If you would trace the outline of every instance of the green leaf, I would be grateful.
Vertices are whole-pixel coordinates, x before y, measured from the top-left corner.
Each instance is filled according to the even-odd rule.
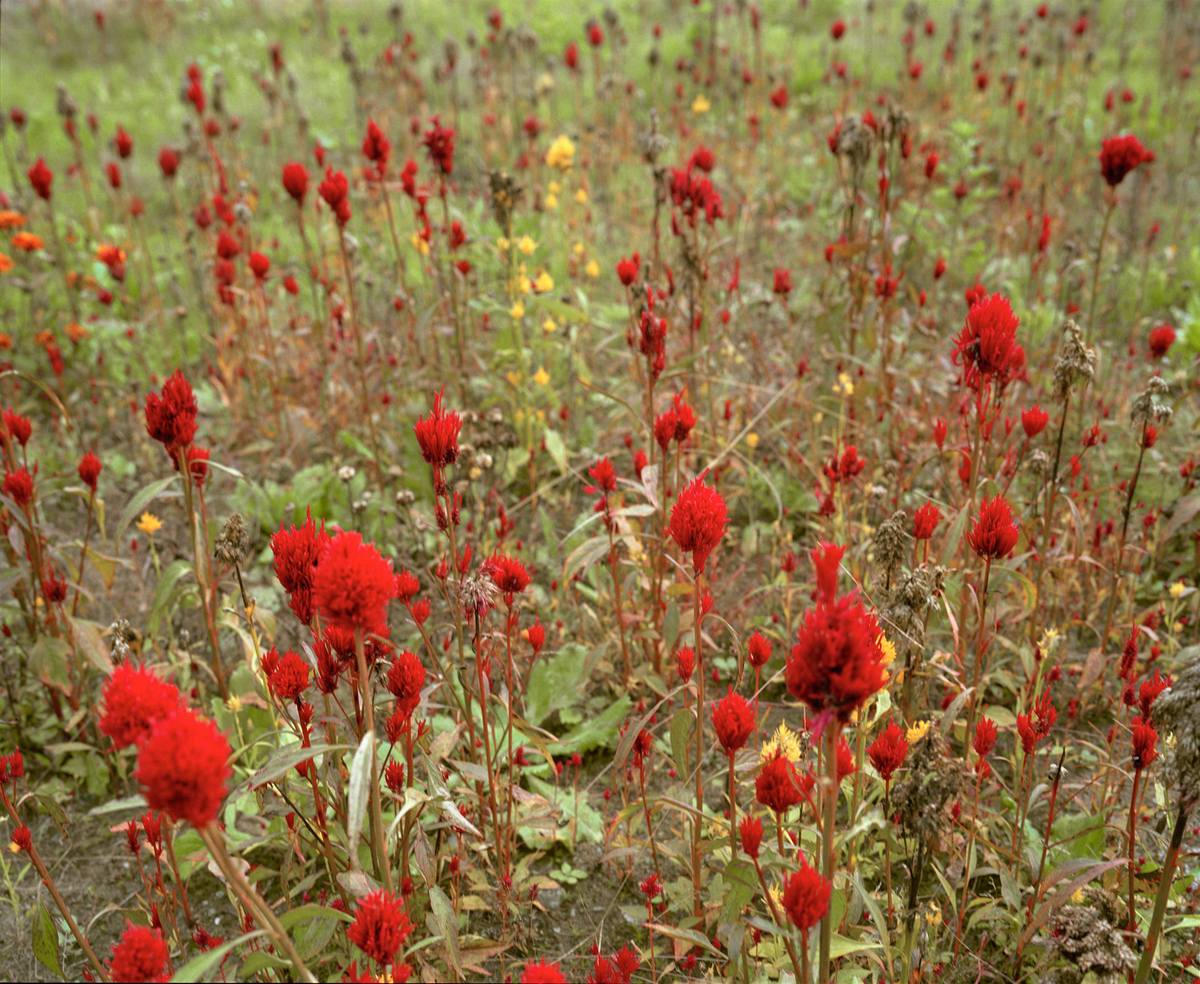
[[[448,958],[456,972],[456,978],[462,978],[461,959],[458,944],[458,920],[450,901],[441,888],[433,884],[429,891],[429,901],[432,911],[432,916],[437,928],[445,943]]]
[[[623,696],[599,716],[584,723],[570,732],[557,743],[549,743],[547,746],[553,755],[569,754],[575,751],[582,755],[595,748],[607,747],[617,738],[620,724],[627,715],[632,702],[628,696]]]
[[[155,632],[163,617],[167,615],[179,580],[194,570],[191,561],[180,559],[171,563],[159,576],[154,602],[147,620],[147,625],[150,635]]]
[[[68,671],[68,646],[63,639],[43,634],[29,651],[29,667],[40,680],[47,685],[56,687],[65,693],[69,693],[72,689]]]
[[[111,592],[115,579],[116,566],[129,566],[127,561],[101,554],[89,546],[86,555],[88,560],[100,576],[105,585],[107,590]]]
[[[177,480],[179,476],[173,475],[166,478],[152,483],[139,491],[130,501],[123,512],[117,525],[113,541],[119,546],[123,533],[128,526],[145,508],[152,501],[164,493],[167,488]]]
[[[731,861],[726,867],[724,873],[725,880],[731,885],[722,905],[722,913],[719,922],[729,922],[735,920],[743,909],[758,892],[759,884],[754,866],[749,861]]]
[[[33,914],[32,937],[32,947],[35,959],[53,973],[65,979],[61,966],[59,955],[59,941],[57,929],[44,903],[39,903]]]
[[[568,583],[576,573],[585,569],[607,554],[611,546],[608,535],[592,537],[573,549],[564,562],[563,580]]]
[[[208,951],[194,958],[178,970],[172,980],[178,984],[194,984],[205,980],[221,963],[232,950],[256,938],[264,935],[264,931],[256,930]]]
[[[98,626],[92,622],[67,616],[76,643],[91,663],[106,674],[111,674],[113,666],[108,652],[102,640]]]
[[[551,428],[547,427],[544,434],[545,445],[547,451],[563,473],[567,473],[569,469],[566,447],[562,437],[558,432]]]
[[[941,564],[949,566],[958,549],[965,527],[968,518],[969,508],[964,506],[950,526],[943,542],[943,549],[941,559]]]
[[[689,708],[682,708],[676,712],[672,719],[670,727],[670,739],[674,764],[678,775],[685,778],[691,774],[689,758],[689,751],[695,724],[695,713]]]
[[[366,809],[370,793],[370,783],[375,781],[372,772],[373,755],[375,734],[365,734],[352,761],[349,780],[347,817],[348,851],[352,864],[357,862],[357,846],[366,813]]]
[[[552,714],[570,707],[579,701],[587,659],[587,649],[577,643],[568,643],[550,659],[539,660],[534,667],[526,694],[526,721],[535,726],[539,726]]]
[[[830,944],[830,958],[836,958],[865,950],[882,949],[882,944],[850,939],[834,932]]]
[[[680,629],[680,609],[677,603],[671,602],[664,613],[663,634],[666,652],[672,652],[679,637]]]

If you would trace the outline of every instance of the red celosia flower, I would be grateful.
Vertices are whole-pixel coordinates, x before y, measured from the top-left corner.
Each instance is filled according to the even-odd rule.
[[[1145,681],[1140,685],[1138,697],[1142,718],[1147,721],[1152,720],[1152,711],[1153,705],[1161,693],[1172,685],[1172,681],[1169,676],[1165,679],[1160,678],[1159,671],[1156,667],[1151,678]]]
[[[318,189],[321,196],[334,213],[340,226],[344,226],[348,222],[352,215],[348,197],[349,191],[348,181],[342,172],[334,172],[332,167],[327,167],[325,179],[320,182]]]
[[[391,964],[412,929],[401,898],[380,888],[366,896],[359,902],[354,921],[346,932],[347,938],[375,962],[381,965]]]
[[[260,252],[256,251],[252,251],[249,256],[248,261],[250,267],[256,279],[260,282],[266,278],[270,268],[270,259]]]
[[[980,507],[979,514],[972,529],[967,536],[971,546],[980,557],[995,559],[1005,556],[1015,548],[1019,535],[1019,527],[1015,521],[1008,499],[999,494],[991,499],[985,499]]]
[[[828,912],[831,889],[831,885],[820,874],[809,866],[806,859],[800,854],[800,870],[792,873],[786,882],[783,899],[783,906],[790,920],[804,934],[819,922]]]
[[[302,204],[306,195],[309,178],[308,170],[299,162],[290,162],[284,165],[282,172],[282,183],[286,191],[298,204]]]
[[[237,239],[226,231],[222,229],[218,234],[216,247],[217,255],[222,259],[231,259],[240,253],[241,246]]]
[[[928,502],[919,508],[914,515],[914,530],[913,535],[915,540],[929,540],[941,519],[941,511],[932,501]]]
[[[708,557],[718,544],[725,530],[727,514],[725,501],[718,491],[705,483],[706,471],[681,491],[670,515],[669,530],[671,536],[683,551],[691,553],[694,569],[697,575],[704,571]]]
[[[304,658],[292,650],[288,650],[274,665],[273,671],[268,676],[268,682],[272,690],[281,701],[288,702],[297,700],[309,684],[311,668]],[[264,657],[264,668],[266,665],[266,657]],[[272,648],[271,653],[277,652]]]
[[[596,482],[596,486],[586,486],[585,491],[589,494],[594,494],[598,492],[607,493],[615,491],[617,487],[617,481],[614,467],[607,455],[589,468],[589,476]]]
[[[1142,164],[1152,162],[1155,156],[1144,147],[1134,134],[1125,134],[1104,139],[1099,157],[1102,175],[1110,187],[1117,187],[1130,172]]]
[[[373,544],[364,543],[359,532],[345,531],[332,538],[324,548],[313,577],[312,596],[314,604],[323,621],[337,628],[352,632],[384,634],[388,603],[395,594],[395,578],[390,561],[383,558]]]
[[[845,32],[846,28],[845,22],[841,19],[836,19],[831,26],[831,37],[836,41],[841,39]]]
[[[108,974],[114,982],[168,982],[169,949],[159,930],[146,926],[137,926],[127,922],[127,927],[118,943],[112,945],[112,959]]]
[[[146,428],[149,436],[162,443],[178,469],[178,451],[190,445],[196,433],[197,404],[192,388],[180,370],[176,371],[163,385],[161,395],[152,393],[147,395],[145,403]]]
[[[1034,406],[1022,411],[1021,418],[1023,428],[1028,438],[1033,438],[1043,431],[1049,420],[1049,413],[1035,404]]]
[[[402,795],[404,785],[405,767],[403,763],[396,761],[390,761],[385,769],[385,782],[390,791],[397,795]]]
[[[676,416],[673,410],[669,409],[656,417],[654,427],[655,438],[665,454],[674,438],[676,429]]]
[[[12,755],[8,757],[8,766],[11,777],[15,780],[23,777],[25,772],[23,762],[23,757],[19,747],[15,747]]]
[[[122,126],[118,125],[116,133],[114,137],[114,144],[120,158],[127,159],[131,155],[134,145],[131,136],[124,130]]]
[[[410,609],[410,613],[414,621],[418,626],[423,625],[429,616],[431,611],[431,604],[429,598],[422,598],[411,604]]]
[[[909,747],[904,730],[897,726],[890,718],[888,725],[867,749],[868,756],[873,766],[887,784],[895,772],[903,763]]]
[[[331,539],[324,529],[324,520],[318,528],[309,511],[302,526],[285,530],[282,524],[279,531],[270,538],[274,557],[274,568],[276,576],[289,596],[289,604],[296,616],[305,624],[311,623],[314,612],[311,593],[314,573],[322,552]]]
[[[973,747],[976,754],[980,759],[991,753],[995,746],[998,735],[997,725],[989,719],[984,718],[977,723]]]
[[[14,411],[10,406],[3,414],[3,427],[24,449],[32,436],[32,424],[30,418]]]
[[[43,596],[48,604],[61,604],[66,598],[68,586],[67,581],[58,575],[52,567],[42,581]]]
[[[90,450],[80,461],[77,470],[80,480],[95,493],[97,488],[98,478],[102,470],[102,464]]]
[[[586,31],[589,43],[594,47],[599,47],[603,42],[604,38],[604,34],[602,29],[597,22],[593,21],[587,25]]]
[[[575,71],[578,66],[578,46],[575,41],[571,41],[565,49],[563,58],[565,66],[570,70]]]
[[[1030,714],[1017,714],[1017,728],[1025,754],[1031,754],[1035,751],[1037,743],[1047,736],[1057,717],[1057,712],[1051,702],[1050,694],[1046,692],[1035,704]]]
[[[822,542],[809,554],[813,564],[819,598],[828,603],[834,601],[837,593],[837,582],[840,570],[840,563],[846,549],[831,543]]]
[[[367,134],[362,145],[362,154],[376,164],[376,172],[380,177],[385,173],[390,151],[390,143],[373,119],[368,122]]]
[[[629,984],[632,974],[638,970],[640,963],[638,956],[627,946],[623,946],[614,956],[621,984]]]
[[[1122,658],[1118,674],[1121,679],[1128,680],[1133,674],[1133,670],[1138,656],[1137,637],[1137,632],[1135,628],[1123,646]]]
[[[101,695],[104,711],[99,721],[100,731],[112,739],[116,749],[138,743],[148,734],[155,723],[168,717],[179,707],[181,695],[175,686],[162,680],[146,668],[126,663],[116,666],[102,689]]]
[[[634,283],[638,276],[640,269],[640,256],[636,251],[631,259],[622,258],[616,265],[616,271],[622,284],[628,287]]]
[[[21,508],[27,507],[33,497],[34,485],[33,479],[27,469],[21,468],[14,472],[6,473],[2,489],[4,494],[12,499]]]
[[[677,392],[672,398],[672,409],[675,432],[673,437],[677,443],[682,444],[688,440],[691,430],[695,427],[696,419],[694,409],[686,402],[682,392]]]
[[[114,162],[109,162],[106,168],[106,170],[110,185],[114,189],[120,189],[122,184],[120,167]]]
[[[782,295],[785,299],[789,295],[793,288],[791,278],[790,269],[786,268],[775,268],[773,276],[773,292],[778,295]]]
[[[434,115],[431,120],[432,127],[424,133],[423,144],[427,149],[432,163],[445,175],[451,174],[453,170],[453,158],[455,147],[455,132],[453,128],[441,127],[439,115]]]
[[[397,709],[406,717],[410,717],[419,705],[421,698],[421,691],[426,679],[426,671],[417,656],[408,650],[404,650],[394,657],[386,677],[386,687],[397,700]]]
[[[739,824],[739,830],[743,852],[753,860],[758,859],[763,832],[763,827],[761,819],[745,814]]]
[[[54,175],[45,163],[43,158],[39,157],[35,165],[28,170],[27,175],[32,186],[38,196],[44,200],[49,200],[51,196],[51,187]]]
[[[1001,390],[1013,376],[1025,367],[1025,352],[1016,341],[1016,331],[1019,321],[1013,313],[1008,299],[997,293],[977,300],[970,308],[963,328],[955,339],[954,363],[965,368],[964,383],[976,390],[994,382]]]
[[[727,755],[732,755],[743,747],[755,728],[753,708],[740,694],[734,693],[730,684],[728,695],[714,704],[712,711],[713,724],[719,741]]]
[[[1147,767],[1157,758],[1157,732],[1151,724],[1141,718],[1137,718],[1132,723],[1132,760],[1135,770]]]
[[[676,668],[678,674],[681,679],[685,683],[690,680],[695,666],[695,653],[691,647],[683,647],[677,651],[675,656]]]
[[[424,417],[419,417],[414,429],[421,451],[423,459],[437,471],[455,462],[458,456],[458,448],[457,439],[462,426],[462,419],[455,411],[444,411],[442,404],[444,389],[435,394],[433,408],[427,421]]]
[[[563,975],[559,964],[544,959],[538,962],[526,964],[520,978],[520,984],[567,984],[567,978]]]
[[[180,161],[178,153],[172,147],[163,147],[158,156],[158,162],[164,178],[171,179],[175,177]]]
[[[1149,353],[1151,358],[1155,360],[1163,359],[1166,355],[1176,339],[1177,335],[1175,328],[1169,324],[1163,323],[1151,330],[1149,337]]]
[[[544,646],[546,633],[545,626],[538,621],[527,630],[527,637],[533,651],[533,655],[536,657]]]
[[[846,740],[841,738],[836,751],[837,780],[839,785],[843,779],[857,771],[857,766],[853,751]]]
[[[18,849],[27,853],[31,853],[32,843],[31,830],[23,823],[13,831],[11,841]]]
[[[778,88],[772,91],[769,96],[772,106],[780,110],[785,109],[788,103],[788,93],[786,84],[781,84]]]
[[[507,603],[511,606],[513,596],[523,592],[530,582],[530,576],[521,561],[504,555],[496,555],[483,562],[482,566],[497,588],[505,597]]]
[[[403,567],[396,577],[396,597],[401,603],[408,605],[420,589],[420,584],[416,577]]]
[[[204,827],[216,817],[226,792],[225,785],[232,772],[227,763],[230,753],[229,743],[213,722],[189,710],[178,710],[170,716],[156,722],[140,747],[135,777],[142,786],[148,805],[155,810],[164,811],[175,820],[186,820],[198,827]]]
[[[782,814],[792,807],[803,801],[805,793],[811,791],[816,782],[810,777],[800,773],[782,751],[777,749],[774,755],[764,763],[755,781],[756,797],[758,802],[777,814]]]
[[[755,668],[761,668],[770,660],[772,653],[772,647],[771,642],[757,630],[750,637],[747,643],[748,659]]]

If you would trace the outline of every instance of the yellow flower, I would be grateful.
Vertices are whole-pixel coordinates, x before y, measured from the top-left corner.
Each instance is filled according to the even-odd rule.
[[[585,247],[582,242],[576,242],[573,247],[573,251],[577,256],[584,254]]]
[[[585,266],[585,271],[589,277],[595,278],[599,276],[601,271],[599,265],[595,259],[591,259]]]
[[[780,887],[776,884],[770,885],[768,890],[772,901],[773,901],[775,910],[778,911],[782,906],[783,893]]]
[[[88,330],[77,322],[72,322],[66,326],[66,333],[72,342],[76,343],[91,336]]]
[[[12,269],[14,262],[7,254],[0,253],[0,274],[5,273]]]
[[[517,278],[517,285],[520,293],[525,294],[529,293],[533,288],[533,281],[526,276],[523,275]]]
[[[782,723],[768,742],[764,744],[760,752],[760,758],[763,762],[774,756],[777,751],[782,751],[785,758],[794,763],[799,762],[801,755],[799,738]]]
[[[517,243],[517,247],[521,253],[527,256],[532,255],[538,245],[528,235],[524,235]]]
[[[142,515],[136,525],[137,529],[148,535],[152,535],[162,528],[162,522],[150,512],[146,511]]]
[[[546,293],[554,289],[554,279],[545,271],[541,271],[533,284],[534,290],[539,293]]]
[[[929,731],[931,722],[927,720],[916,722],[907,729],[906,738],[910,746],[914,744],[925,736]]]
[[[758,433],[752,432],[747,434],[745,439],[748,446],[752,449],[756,449],[760,439]]]
[[[881,664],[885,665],[890,665],[895,661],[896,655],[896,649],[894,644],[881,632],[879,638],[879,645],[882,652]]]
[[[1172,599],[1177,599],[1181,597],[1185,590],[1185,582],[1181,580],[1172,584],[1169,589],[1169,594]]]
[[[242,708],[242,703],[241,698],[235,695],[231,695],[227,702],[227,709],[232,713],[237,714]]]
[[[429,254],[430,250],[430,244],[418,233],[414,232],[411,238],[412,245],[417,250],[420,255],[425,256]]]
[[[551,193],[546,196],[544,201],[545,207],[549,210],[557,210],[558,202],[556,194]]]
[[[507,238],[502,236],[498,238],[497,243],[498,248],[503,252],[505,252],[509,249],[510,243]]]
[[[580,187],[574,196],[577,203],[584,204],[588,201],[588,193],[584,188]]]
[[[561,185],[556,181],[550,181],[547,188],[550,195],[558,195],[561,191]]]
[[[844,372],[839,374],[837,383],[833,385],[833,392],[841,394],[848,397],[853,395],[854,391],[854,386],[849,375]]]
[[[543,331],[548,334],[552,333],[557,330],[557,325],[552,318],[548,317],[542,324]]]
[[[511,317],[515,320],[519,320],[524,316],[525,310],[523,302],[518,299],[512,306],[509,312]]]
[[[545,371],[544,366],[539,368],[533,377],[533,380],[539,387],[547,385],[550,380],[550,375]]]
[[[1082,904],[1085,900],[1085,898],[1082,887],[1077,889],[1071,896],[1070,901],[1075,904]]]
[[[940,926],[942,919],[942,911],[939,905],[935,902],[931,900],[925,918],[928,924],[932,926]]]
[[[692,104],[692,111],[696,114],[702,114],[708,112],[711,107],[710,101],[702,94],[698,94],[695,98]]]
[[[516,371],[509,371],[506,377],[508,382],[515,387],[519,385],[521,377]]]
[[[564,172],[570,170],[573,165],[575,146],[567,135],[560,135],[551,145],[546,154],[545,160],[548,165]]]

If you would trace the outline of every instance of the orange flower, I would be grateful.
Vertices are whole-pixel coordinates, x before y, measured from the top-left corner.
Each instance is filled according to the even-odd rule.
[[[11,350],[13,347],[12,337],[5,333],[0,333],[0,350]]]
[[[34,340],[37,345],[44,347],[55,342],[55,337],[53,332],[49,330],[44,330],[34,335]]]
[[[12,241],[14,246],[27,252],[31,252],[36,250],[40,250],[43,246],[41,238],[34,234],[26,232],[19,232],[14,236]]]
[[[11,270],[14,264],[12,259],[6,254],[0,252],[0,274],[6,273]]]
[[[77,322],[72,322],[66,326],[65,332],[73,343],[77,343],[91,336],[88,330]]]
[[[4,210],[0,212],[0,229],[19,228],[25,224],[26,219],[21,213],[10,210]]]

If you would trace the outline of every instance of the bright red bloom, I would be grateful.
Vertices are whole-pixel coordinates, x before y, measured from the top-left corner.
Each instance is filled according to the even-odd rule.
[[[1117,187],[1129,173],[1144,163],[1148,163],[1154,161],[1154,155],[1143,146],[1138,138],[1131,133],[1104,139],[1099,157],[1102,175],[1110,187]]]
[[[828,913],[832,885],[822,877],[819,872],[810,867],[801,853],[800,858],[801,869],[791,874],[786,883],[782,905],[791,921],[803,934],[814,926]]]
[[[158,156],[158,162],[164,178],[171,179],[175,177],[180,161],[178,153],[172,147],[163,147]]]
[[[348,181],[342,171],[334,172],[332,167],[327,167],[325,177],[318,186],[318,191],[327,204],[334,213],[340,226],[344,226],[350,219],[352,215],[348,197],[349,191]]]
[[[271,537],[275,573],[281,585],[289,595],[289,606],[304,625],[311,623],[314,612],[312,601],[312,585],[314,573],[322,552],[330,540],[322,522],[319,529],[308,511],[305,522],[301,526],[285,530],[282,524],[279,531]]]
[[[520,978],[520,984],[567,984],[567,979],[562,973],[559,963],[552,963],[544,959],[536,963],[529,963],[525,965]]]
[[[431,118],[432,128],[425,132],[422,142],[427,149],[432,163],[445,175],[452,174],[454,163],[453,158],[455,147],[455,132],[453,128],[442,127],[440,123],[440,117],[436,115]]]
[[[887,784],[895,772],[903,763],[909,747],[904,730],[895,724],[894,720],[890,719],[888,725],[867,749],[868,756],[873,766]]]
[[[139,750],[136,777],[152,810],[164,811],[175,820],[186,820],[198,827],[204,827],[215,818],[226,795],[225,783],[233,773],[226,763],[231,753],[228,741],[213,722],[190,710],[178,710],[169,717],[155,722]]]
[[[589,43],[594,47],[598,47],[603,43],[604,37],[603,31],[599,24],[593,21],[587,27],[587,35]]]
[[[133,148],[133,141],[130,135],[124,130],[122,126],[118,125],[114,140],[114,144],[120,158],[127,159],[131,155]]]
[[[1057,717],[1057,712],[1051,702],[1050,694],[1046,692],[1035,704],[1030,714],[1017,714],[1017,727],[1023,750],[1027,755],[1035,752],[1037,743],[1047,736]]]
[[[638,276],[640,269],[640,256],[636,251],[631,259],[622,258],[616,265],[616,272],[622,284],[628,287],[635,282]]]
[[[308,170],[299,162],[289,162],[282,168],[282,183],[286,191],[298,204],[302,204],[306,195],[309,178]]]
[[[515,558],[502,555],[496,555],[483,562],[483,568],[510,605],[514,595],[522,593],[529,584],[531,579],[522,562]]]
[[[314,604],[323,621],[332,626],[351,632],[384,634],[388,603],[395,595],[395,577],[390,561],[383,558],[373,544],[364,543],[359,532],[344,531],[331,539],[323,550],[313,577],[312,596]]]
[[[592,495],[597,492],[606,493],[617,491],[617,481],[614,467],[607,455],[589,468],[589,476],[596,482],[595,486],[585,486],[585,491]]]
[[[534,657],[538,654],[544,646],[546,633],[545,626],[539,622],[535,622],[527,631],[527,637],[533,651]]]
[[[919,508],[914,515],[914,530],[913,535],[915,540],[929,540],[941,519],[941,511],[932,501],[928,502]]]
[[[636,972],[640,965],[640,958],[627,946],[623,946],[614,956],[621,984],[629,984],[632,974]]]
[[[256,279],[260,282],[266,278],[270,268],[270,259],[260,252],[256,251],[252,251],[249,256],[248,261],[250,267]]]
[[[161,395],[152,393],[147,395],[145,403],[146,428],[149,436],[163,444],[164,448],[178,467],[178,452],[192,443],[197,429],[196,418],[198,408],[192,388],[180,370],[176,371],[163,385]]]
[[[1033,438],[1043,431],[1049,422],[1049,413],[1035,404],[1034,406],[1022,411],[1021,417],[1023,428],[1028,438]]]
[[[1151,330],[1149,337],[1149,353],[1152,360],[1159,360],[1166,356],[1176,339],[1177,335],[1175,328],[1169,324],[1163,323]]]
[[[734,693],[730,684],[728,695],[713,705],[712,714],[714,728],[718,739],[727,755],[732,755],[743,747],[755,728],[753,708],[740,694]]]
[[[406,717],[410,717],[419,705],[421,698],[421,691],[426,679],[426,672],[418,657],[407,649],[394,657],[387,673],[386,682],[387,689],[397,700],[398,710]]]
[[[836,752],[837,779],[839,786],[843,779],[857,771],[857,766],[853,751],[844,737],[839,742]]]
[[[198,115],[202,115],[207,105],[206,98],[201,81],[197,77],[191,83],[186,92],[186,97],[193,105]]]
[[[443,411],[442,401],[444,389],[435,394],[433,407],[428,420],[421,416],[414,427],[414,431],[421,449],[423,459],[433,467],[436,471],[454,463],[458,456],[458,448],[457,439],[462,426],[462,419],[455,411]]]
[[[681,679],[685,683],[690,680],[695,668],[695,655],[694,650],[690,647],[682,647],[676,652],[675,659],[677,672]]]
[[[763,827],[761,819],[746,814],[739,823],[739,830],[743,852],[754,861],[758,858],[763,834]]]
[[[390,152],[391,144],[373,119],[368,122],[367,134],[362,145],[362,154],[376,164],[376,171],[381,176],[385,173]]]
[[[420,589],[420,584],[416,577],[403,567],[396,577],[396,597],[401,603],[408,605]]]
[[[104,711],[99,720],[100,731],[112,739],[115,747],[120,748],[139,743],[149,733],[155,722],[166,719],[178,709],[181,699],[180,693],[175,686],[162,680],[147,668],[125,663],[116,667],[102,689],[101,695]]]
[[[975,737],[973,741],[973,747],[978,757],[982,758],[991,753],[997,743],[998,731],[996,724],[989,719],[985,718],[977,723]]]
[[[1141,769],[1149,766],[1157,756],[1157,747],[1158,734],[1152,725],[1141,718],[1137,718],[1132,723],[1132,761],[1135,769]]]
[[[116,162],[109,162],[106,168],[106,170],[110,185],[114,189],[120,189],[122,183],[120,167]]]
[[[1013,550],[1018,540],[1020,530],[1015,520],[1008,499],[999,494],[991,499],[985,499],[980,507],[979,514],[972,529],[968,535],[968,541],[979,557],[995,559],[1005,556]]]
[[[14,500],[17,505],[24,509],[29,504],[33,497],[34,485],[33,479],[27,469],[22,468],[14,472],[7,473],[4,480],[2,490],[4,494]]]
[[[217,255],[222,259],[231,259],[239,254],[241,250],[241,246],[237,239],[224,230],[221,230],[218,234],[216,247]]]
[[[654,426],[655,438],[665,454],[674,438],[676,427],[676,416],[673,410],[669,409],[656,417]]]
[[[822,541],[810,554],[817,583],[818,594],[826,603],[833,602],[837,593],[837,581],[840,570],[840,563],[846,548]]]
[[[39,157],[35,165],[28,170],[27,175],[30,182],[37,195],[44,200],[49,200],[51,196],[51,187],[54,176],[42,157]]]
[[[13,831],[11,841],[18,849],[27,853],[31,853],[32,843],[31,830],[23,823]]]
[[[288,702],[297,700],[309,684],[311,668],[304,658],[292,650],[288,650],[283,656],[272,662],[272,668],[268,675],[268,683],[275,694],[281,701]],[[264,656],[264,670],[267,665],[267,657]],[[273,648],[268,655],[278,654]]]
[[[725,530],[727,518],[727,511],[724,499],[716,489],[704,483],[707,471],[681,490],[670,516],[669,533],[683,551],[691,553],[694,569],[697,574],[703,573],[708,558],[719,542]]]
[[[1016,332],[1019,321],[1013,312],[1009,300],[998,293],[977,299],[971,306],[963,328],[955,339],[954,364],[964,366],[964,384],[976,389],[994,383],[1002,389],[1012,377],[1025,369],[1025,352],[1016,341]]]
[[[10,406],[3,414],[3,426],[8,432],[24,449],[32,436],[32,424],[30,418],[16,412]]]
[[[1138,697],[1142,718],[1147,721],[1152,720],[1152,711],[1153,705],[1161,693],[1172,685],[1172,681],[1169,676],[1165,679],[1160,678],[1159,671],[1156,667],[1151,678],[1142,682],[1139,688],[1139,693]]]
[[[564,51],[564,64],[568,69],[573,71],[577,69],[578,65],[578,46],[575,41],[571,41]]]
[[[845,32],[846,28],[845,22],[841,19],[836,19],[831,26],[831,37],[836,41],[841,39]]]
[[[168,971],[169,949],[160,932],[148,926],[137,926],[127,922],[127,927],[118,943],[112,945],[112,958],[109,973],[113,982],[164,982],[170,980]]]
[[[805,793],[810,792],[816,783],[810,776],[800,773],[782,751],[777,749],[774,755],[765,762],[755,780],[756,797],[758,802],[777,814],[782,814],[792,807],[803,801]]]
[[[750,637],[747,643],[748,659],[755,668],[761,668],[770,660],[772,653],[772,646],[770,641],[757,630]]]
[[[102,470],[102,465],[100,461],[90,450],[80,461],[77,470],[80,480],[90,488],[92,492],[96,493],[98,478]]]
[[[392,893],[379,889],[365,896],[360,902],[355,914],[354,922],[346,931],[347,938],[375,962],[381,965],[391,964],[412,929],[401,898]]]
[[[775,268],[773,278],[773,292],[778,295],[782,295],[785,299],[789,295],[793,288],[791,277],[790,269],[786,268]]]
[[[786,84],[782,84],[770,93],[770,101],[773,107],[780,110],[786,108],[788,101],[788,93]]]
[[[696,418],[694,410],[690,404],[686,403],[682,392],[676,392],[672,398],[672,409],[674,428],[674,440],[681,445],[687,441],[696,422]]]

